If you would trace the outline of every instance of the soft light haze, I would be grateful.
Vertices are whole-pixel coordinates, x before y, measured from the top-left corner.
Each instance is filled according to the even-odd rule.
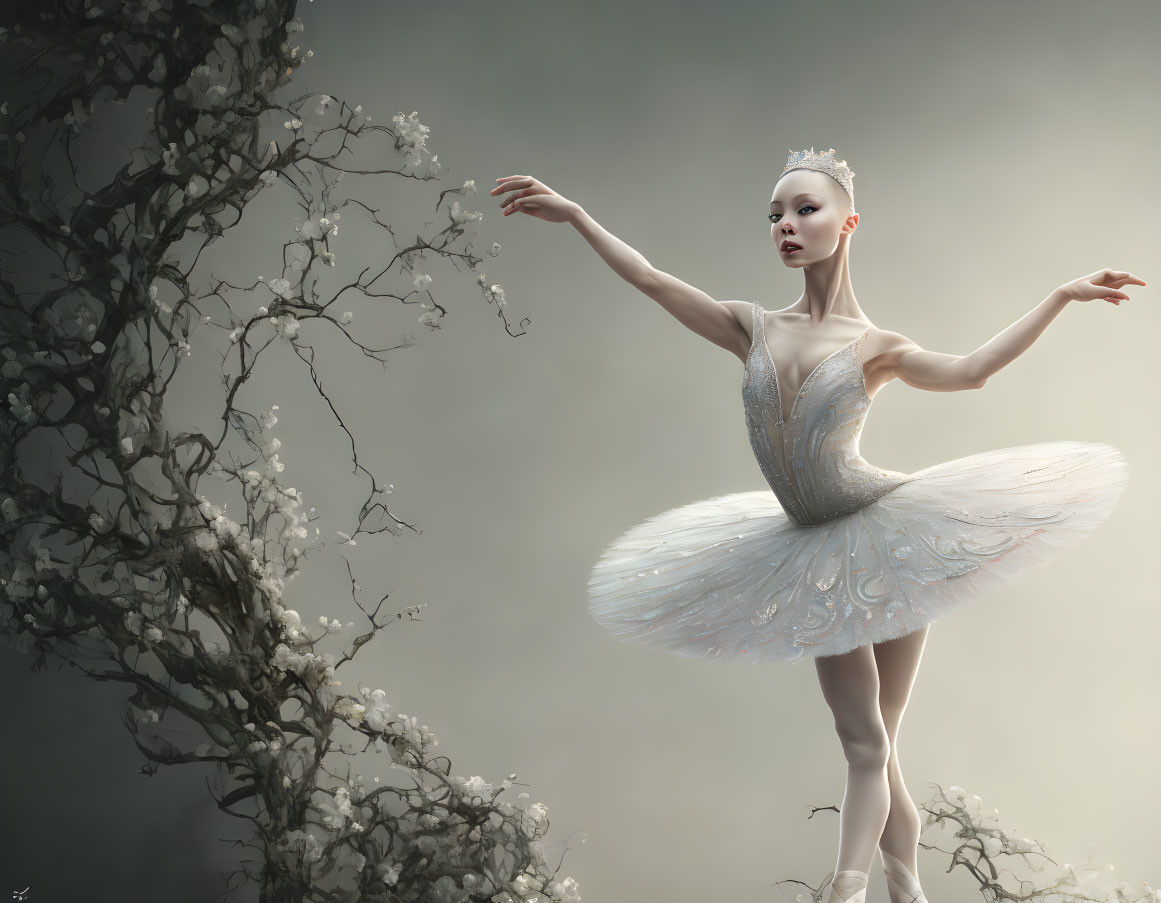
[[[500,214],[495,178],[530,173],[574,201],[659,267],[721,299],[744,299],[778,310],[800,296],[802,275],[781,265],[765,215],[788,149],[833,147],[854,171],[860,223],[851,243],[851,282],[871,320],[936,351],[967,354],[1024,314],[1058,285],[1105,266],[1131,270],[1149,283],[1124,304],[1072,303],[1025,354],[977,391],[931,394],[894,382],[876,396],[861,443],[867,461],[906,472],[987,449],[1058,439],[1107,441],[1128,457],[1131,483],[1108,522],[1072,554],[933,624],[900,736],[900,757],[911,794],[921,806],[937,782],[978,793],[1004,826],[1043,842],[1057,862],[1117,864],[1105,882],[1161,882],[1161,775],[1155,765],[1161,738],[1161,609],[1155,569],[1161,435],[1155,391],[1161,269],[1157,218],[1161,9],[1154,3],[857,3],[519,2],[415,4],[321,0],[301,6],[302,46],[315,51],[295,85],[359,103],[380,122],[416,109],[451,187],[476,179],[477,249],[504,246],[483,268],[506,292],[511,320],[530,316],[527,336],[509,338],[467,274],[430,259],[431,291],[450,312],[436,333],[414,322],[420,311],[358,305],[354,324],[387,343],[416,339],[384,368],[301,330],[370,470],[395,486],[393,511],[424,533],[370,538],[309,558],[287,597],[307,622],[321,614],[356,621],[341,555],[347,556],[367,598],[426,605],[418,622],[393,624],[342,681],[384,688],[393,707],[432,727],[456,774],[516,779],[549,809],[548,851],[591,903],[793,900],[787,877],[818,883],[835,864],[837,816],[809,809],[841,802],[846,764],[812,665],[707,665],[616,642],[588,618],[584,587],[602,547],[650,515],[703,498],[766,487],[745,437],[738,358],[696,336],[610,271],[571,226]],[[239,833],[214,811],[191,817],[206,773],[136,775],[141,760],[118,721],[124,688],[91,685],[73,672],[26,673],[31,658],[1,657],[11,692],[36,701],[22,742],[6,744],[4,848],[54,863],[62,847],[106,899],[208,899],[213,877],[242,852],[214,839]],[[257,413],[276,403],[287,478],[320,511],[324,538],[349,529],[366,484],[352,473],[349,443],[291,351],[268,356],[239,405]],[[271,277],[289,221],[257,218],[215,254],[224,275]],[[209,426],[218,404],[216,346],[194,347],[170,400],[173,422]],[[949,857],[920,849],[919,872],[931,900],[974,900],[966,874],[942,875]],[[393,249],[352,214],[334,248],[341,263],[385,261]],[[364,774],[387,773],[384,757],[357,758]],[[887,899],[877,860],[867,899]]]

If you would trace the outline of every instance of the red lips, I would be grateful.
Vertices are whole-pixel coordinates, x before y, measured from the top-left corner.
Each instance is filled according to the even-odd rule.
[[[789,240],[784,240],[780,247],[782,251],[785,251],[797,249],[801,250],[801,246]]]

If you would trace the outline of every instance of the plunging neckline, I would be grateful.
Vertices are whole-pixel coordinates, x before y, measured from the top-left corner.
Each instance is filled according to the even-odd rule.
[[[788,418],[784,415],[782,401],[782,386],[777,373],[777,368],[769,349],[766,334],[765,311],[761,311],[758,318],[761,328],[761,343],[771,370],[777,396],[777,407],[780,425],[784,425],[793,421],[800,400],[804,391],[822,366],[829,360],[857,343],[873,328],[869,325],[865,330],[849,342],[838,348],[819,361],[804,380],[795,395]],[[865,374],[863,376],[865,385]]]

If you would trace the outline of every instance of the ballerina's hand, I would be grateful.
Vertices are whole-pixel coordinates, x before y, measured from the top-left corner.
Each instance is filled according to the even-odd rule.
[[[517,175],[495,180],[500,183],[490,191],[491,196],[506,192],[514,192],[506,197],[501,203],[501,207],[505,207],[504,216],[517,211],[521,211],[549,222],[567,222],[571,220],[578,206],[562,196],[534,177]]]
[[[1103,299],[1119,306],[1120,300],[1128,300],[1129,296],[1118,289],[1129,283],[1145,286],[1147,284],[1138,277],[1128,272],[1104,269],[1061,286],[1058,290],[1062,292],[1071,300],[1086,301]]]

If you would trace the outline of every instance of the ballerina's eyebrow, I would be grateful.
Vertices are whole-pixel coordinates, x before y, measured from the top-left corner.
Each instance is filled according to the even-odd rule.
[[[804,198],[809,198],[816,199],[818,196],[812,193],[800,193],[793,198],[794,201]],[[772,200],[770,203],[772,208],[775,205],[781,205],[781,201],[777,200]]]

